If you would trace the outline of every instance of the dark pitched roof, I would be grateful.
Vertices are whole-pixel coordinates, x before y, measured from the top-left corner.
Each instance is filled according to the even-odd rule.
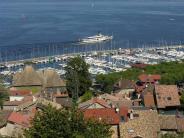
[[[40,77],[35,70],[31,65],[27,66],[26,66],[22,72],[18,73],[16,73],[13,77],[13,85],[16,86],[41,86],[42,84],[42,78],[40,78]]]
[[[61,79],[59,75],[53,70],[52,69],[48,69],[43,71],[37,71],[30,65],[28,66],[26,66],[22,72],[18,73],[16,73],[13,77],[13,86],[38,86],[51,87],[55,87],[62,86],[60,87],[66,86],[66,85],[65,81]]]
[[[135,82],[131,80],[121,79],[120,81],[119,79],[119,83],[118,81],[114,86],[120,89],[134,89]]]
[[[178,90],[176,85],[156,85],[155,88],[156,97],[157,107],[160,108],[165,108],[171,106],[179,106],[180,104],[179,96],[178,94]]]
[[[72,99],[68,97],[64,97],[66,98],[56,98],[56,103],[61,104],[61,106],[70,108],[71,106],[72,108]]]
[[[45,87],[57,87],[66,86],[65,81],[60,78],[59,74],[53,70],[51,69],[47,69],[49,70],[45,70],[43,73],[43,79],[45,80],[43,84],[44,84]]]

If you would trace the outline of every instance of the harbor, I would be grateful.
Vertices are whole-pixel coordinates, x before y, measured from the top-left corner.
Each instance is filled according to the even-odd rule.
[[[0,67],[0,74],[5,75],[12,75],[23,70],[24,64],[28,63],[29,62],[34,63],[36,68],[40,70],[49,69],[54,69],[61,76],[65,74],[65,70],[64,69],[67,63],[68,59],[69,59],[78,55],[83,57],[86,62],[90,65],[89,72],[93,75],[102,74],[106,74],[111,72],[115,72],[124,71],[132,67],[133,64],[145,64],[152,65],[157,64],[161,62],[165,62],[178,61],[184,60],[184,45],[178,45],[176,46],[159,47],[139,48],[131,48],[106,50],[91,51],[85,52],[73,53],[58,55],[48,56],[44,57],[32,58],[23,60],[9,61],[5,62],[1,62]]]

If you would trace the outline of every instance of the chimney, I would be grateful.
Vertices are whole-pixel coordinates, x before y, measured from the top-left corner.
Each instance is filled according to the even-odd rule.
[[[133,110],[131,110],[130,114],[130,118],[132,121],[134,117],[133,116]]]
[[[35,96],[33,96],[33,102],[37,102],[35,101],[37,100]]]
[[[115,109],[116,113],[120,114],[119,113],[119,110],[120,112],[119,108],[117,108]]]

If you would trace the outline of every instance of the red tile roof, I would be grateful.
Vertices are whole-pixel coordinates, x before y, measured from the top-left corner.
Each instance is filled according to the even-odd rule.
[[[130,65],[134,68],[138,68],[142,69],[146,67],[147,66],[149,65],[141,63],[137,63],[135,64]]]
[[[155,107],[154,97],[152,93],[150,92],[146,92],[148,93],[144,94],[144,103],[145,107],[146,107],[150,108]]]
[[[122,106],[121,105],[120,110],[119,112],[120,116],[124,116],[126,122],[127,120],[128,122],[128,107],[124,106]]]
[[[118,125],[120,123],[120,119],[119,116],[115,111],[115,109],[111,108],[103,108],[99,109],[87,109],[83,111],[84,113],[84,117],[87,119],[93,118],[99,120],[99,121],[102,120],[111,125]]]
[[[24,115],[20,113],[14,112],[12,112],[8,119],[8,121],[13,123],[18,124],[24,127],[29,127],[30,123],[30,119],[31,119],[29,115]]]
[[[11,95],[9,96],[20,96],[31,95],[33,93],[29,90],[10,90],[9,94]]]
[[[156,97],[157,105],[158,108],[165,108],[171,106],[179,106],[180,104],[179,96],[178,91],[178,89],[176,85],[156,85],[155,88]]]
[[[161,76],[156,74],[152,75],[142,74],[138,76],[138,79],[142,82],[152,82],[159,81],[161,78]]]

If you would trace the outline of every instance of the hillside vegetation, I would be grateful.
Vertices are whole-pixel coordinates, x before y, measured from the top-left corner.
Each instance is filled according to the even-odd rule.
[[[184,62],[172,62],[166,63],[168,62],[162,62],[164,63],[159,63],[161,64],[147,66],[144,70],[142,69],[131,68],[126,71],[122,72],[116,72],[105,75],[103,75],[101,74],[96,76],[96,82],[102,85],[102,90],[108,92],[112,91],[113,87],[113,84],[121,78],[123,79],[127,79],[136,81],[137,80],[139,75],[144,73],[147,74],[159,74],[161,75],[161,79],[160,83],[163,84],[176,84],[180,82],[184,82]]]

